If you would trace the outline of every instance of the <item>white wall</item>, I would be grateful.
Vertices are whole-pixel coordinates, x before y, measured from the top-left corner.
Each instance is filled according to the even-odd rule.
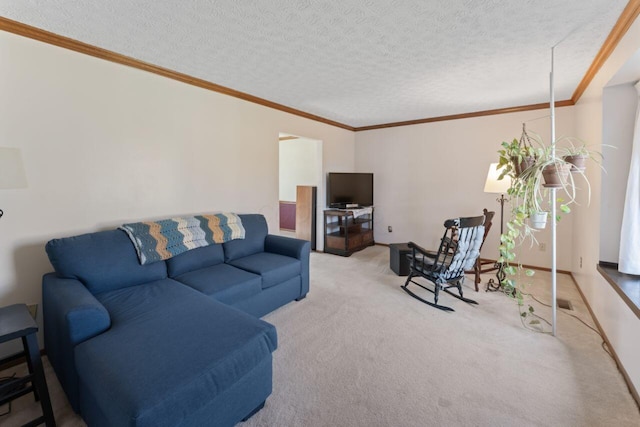
[[[594,196],[592,205],[576,209],[574,219],[572,271],[580,287],[637,391],[640,390],[640,342],[638,338],[640,329],[640,320],[595,269],[599,259],[600,237],[598,231],[600,222],[601,188],[601,172],[594,167],[588,170]],[[614,51],[597,74],[575,107],[576,127],[576,136],[599,144],[603,142],[603,89],[614,75],[640,48],[640,20],[636,20]],[[582,269],[579,261],[583,257]]]
[[[483,208],[496,211],[492,229],[483,248],[483,257],[496,258],[498,254],[500,222],[499,204],[496,200],[498,195],[482,192],[490,163],[497,162],[501,142],[521,137],[522,121],[529,121],[527,129],[536,132],[548,142],[550,134],[550,122],[548,118],[538,119],[549,114],[548,109],[515,113],[374,130],[356,133],[356,171],[374,172],[375,232],[376,242],[390,243],[412,241],[427,247],[436,247],[443,232],[444,219],[455,217],[481,215]],[[571,263],[571,216],[567,216],[558,224],[558,268],[569,270]],[[547,251],[525,247],[521,249],[523,263],[550,268],[550,237],[548,228],[539,235],[539,241],[547,244]],[[556,109],[557,135],[573,135],[574,127],[572,106]],[[505,204],[505,223],[509,213],[509,206]],[[393,233],[387,231],[388,225],[393,227]]]
[[[638,102],[638,94],[632,83],[627,83],[604,88],[602,98],[603,134],[603,143],[607,145],[602,148],[604,158],[602,163],[606,173],[602,175],[600,219],[600,260],[618,264],[620,240],[620,236],[632,147],[634,127]]]
[[[271,230],[278,230],[278,134],[283,130],[323,141],[323,173],[332,170],[354,170],[354,136],[351,132],[137,70],[0,31],[0,145],[21,148],[29,183],[25,190],[4,190],[0,192],[0,206],[6,213],[0,221],[0,304],[41,302],[41,274],[52,270],[43,247],[49,239],[115,227],[125,222],[183,214],[218,211],[257,212],[265,215]]]
[[[321,168],[322,142],[301,137],[297,139],[280,141],[279,160],[279,200],[284,201],[296,202],[297,185],[310,186],[320,186],[321,182]]]

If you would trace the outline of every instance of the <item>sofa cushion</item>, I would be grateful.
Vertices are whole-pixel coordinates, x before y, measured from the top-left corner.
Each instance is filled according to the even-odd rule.
[[[276,330],[272,325],[212,299],[171,279],[163,280],[101,294],[98,298],[111,314],[112,328],[75,348],[75,358],[81,386],[99,407],[96,411],[108,418],[103,425],[134,426],[178,426],[184,418],[205,407],[210,401],[223,393],[270,356],[277,346]]]
[[[184,273],[219,264],[224,262],[224,254],[222,244],[213,244],[211,245],[190,250],[166,260],[169,277],[176,277]]]
[[[162,262],[142,266],[139,262],[133,245],[124,231],[120,230],[110,230],[65,238],[50,240],[46,246],[46,252],[58,276],[79,280],[94,294],[100,293],[162,279],[167,277],[166,264]]]
[[[264,251],[265,239],[268,233],[268,228],[265,217],[259,214],[244,214],[240,215],[245,230],[245,239],[232,240],[223,244],[226,262],[253,254],[259,253]]]
[[[265,289],[300,275],[301,273],[301,264],[299,260],[291,257],[265,252],[261,252],[228,262],[234,266],[262,276],[262,288]]]
[[[251,296],[261,292],[261,284],[262,280],[260,276],[227,264],[219,264],[214,266],[186,273],[175,278],[176,280],[220,301],[226,304],[234,304]]]

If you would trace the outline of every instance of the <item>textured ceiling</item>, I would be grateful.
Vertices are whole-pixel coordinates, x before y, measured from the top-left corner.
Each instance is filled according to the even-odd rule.
[[[627,0],[247,0],[194,0],[188,1],[136,0],[83,1],[77,0],[2,0],[0,4],[1,16],[312,114],[356,127],[548,102],[549,92],[550,48],[557,44],[555,66],[556,100],[570,98],[626,5]]]

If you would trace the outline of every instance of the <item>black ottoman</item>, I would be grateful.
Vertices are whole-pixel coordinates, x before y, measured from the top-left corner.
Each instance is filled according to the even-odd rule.
[[[409,275],[410,268],[409,265],[409,261],[406,255],[412,253],[412,250],[409,248],[408,243],[394,243],[389,245],[390,251],[390,267],[397,275],[401,276],[405,276]]]

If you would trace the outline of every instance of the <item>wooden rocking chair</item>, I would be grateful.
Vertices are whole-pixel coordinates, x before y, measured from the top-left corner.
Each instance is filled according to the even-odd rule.
[[[444,224],[445,232],[441,240],[440,246],[437,252],[428,251],[410,241],[408,245],[412,250],[412,254],[408,255],[410,262],[410,273],[405,283],[402,287],[408,294],[424,303],[444,311],[454,311],[453,308],[438,304],[439,294],[441,290],[467,303],[476,304],[478,302],[464,298],[461,286],[464,280],[465,271],[473,268],[479,255],[484,236],[484,216],[460,218],[447,220]],[[411,282],[434,294],[434,303],[420,297],[407,288]],[[423,278],[434,284],[435,288],[431,289],[415,281],[416,278]],[[448,290],[453,287],[457,288],[459,295],[453,293]]]

